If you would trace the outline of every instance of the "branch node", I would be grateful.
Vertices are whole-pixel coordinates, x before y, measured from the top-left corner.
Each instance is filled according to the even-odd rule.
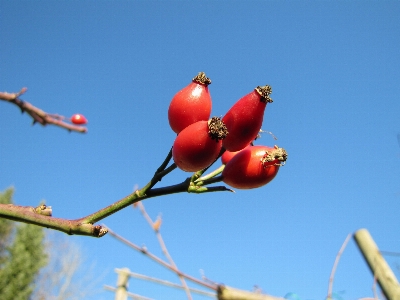
[[[94,225],[93,232],[93,236],[97,237],[101,237],[108,233],[108,232],[107,228],[103,227],[100,225],[96,225],[95,227]]]
[[[42,215],[48,216],[52,216],[52,208],[51,206],[47,206],[44,204],[42,204],[37,207],[33,209],[34,212]]]

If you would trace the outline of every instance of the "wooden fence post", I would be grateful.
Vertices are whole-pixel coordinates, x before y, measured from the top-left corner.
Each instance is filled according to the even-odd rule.
[[[127,268],[125,268],[118,271],[117,286],[115,294],[115,300],[127,300],[128,296],[127,290],[128,288],[129,272],[131,271]]]
[[[241,290],[226,286],[222,285],[218,286],[218,292],[217,296],[218,300],[284,300],[286,299],[280,297],[276,297],[264,294],[257,294],[252,292],[246,291]]]
[[[371,271],[376,278],[386,298],[390,300],[395,300],[400,299],[400,288],[399,283],[393,272],[381,254],[376,244],[372,238],[369,232],[365,229],[360,229],[354,234],[354,238],[368,265]]]

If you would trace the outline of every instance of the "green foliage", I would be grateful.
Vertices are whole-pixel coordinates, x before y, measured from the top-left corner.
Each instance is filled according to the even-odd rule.
[[[22,299],[20,300],[29,299],[34,289],[34,281],[39,271],[47,262],[47,257],[44,244],[44,231],[42,227],[26,224],[21,224],[17,225],[13,222],[8,220],[0,219],[0,298],[3,300]],[[0,203],[12,203],[12,198],[13,190],[8,188],[4,193],[0,193]]]
[[[7,259],[6,246],[9,242],[13,224],[12,221],[8,220],[9,219],[0,218],[0,271]],[[0,193],[0,204],[8,204],[12,203],[13,188],[8,188],[4,193]]]

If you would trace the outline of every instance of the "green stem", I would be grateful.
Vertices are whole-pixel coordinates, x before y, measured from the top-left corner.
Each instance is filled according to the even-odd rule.
[[[29,223],[61,231],[69,234],[86,235],[100,237],[107,233],[107,229],[93,224],[136,202],[149,198],[172,194],[185,192],[194,193],[199,193],[223,191],[233,191],[223,186],[206,187],[205,185],[221,181],[222,177],[220,176],[193,183],[193,176],[187,178],[181,183],[165,187],[157,188],[153,188],[155,184],[172,171],[177,168],[175,163],[166,168],[171,158],[171,150],[163,163],[157,170],[153,177],[147,185],[116,202],[94,213],[80,219],[72,220],[63,219],[51,217],[51,208],[43,206],[37,208],[20,206],[9,204],[0,204],[0,216],[9,219],[21,222]]]
[[[187,192],[194,193],[199,193],[223,191],[233,191],[223,186],[206,187],[205,185],[221,181],[221,176],[209,179],[195,185],[190,177],[178,184],[160,188],[148,189],[149,184],[140,190],[138,190],[118,201],[88,216],[75,220],[71,220],[56,218],[49,216],[43,215],[35,211],[34,207],[26,207],[9,204],[0,204],[0,217],[22,222],[34,224],[44,227],[50,228],[64,232],[68,234],[86,235],[100,237],[107,233],[106,229],[98,225],[93,224],[122,209],[134,203],[145,199],[177,193]],[[166,173],[172,171],[174,168],[172,167],[165,169]]]
[[[97,222],[118,211],[136,202],[149,198],[149,193],[152,194],[152,189],[156,183],[160,181],[166,175],[172,171],[178,166],[174,163],[169,167],[165,169],[165,165],[163,168],[164,163],[168,164],[169,160],[166,159],[163,164],[158,170],[164,170],[156,173],[155,174],[148,184],[145,185],[142,189],[138,190],[118,201],[88,216],[83,219],[84,222],[93,223]],[[175,193],[184,191],[183,187],[186,186],[187,190],[187,184],[185,185],[182,183],[177,185],[171,186],[164,188],[160,188],[163,190],[167,190],[167,194]]]
[[[138,190],[118,201],[105,208],[102,209],[86,217],[81,219],[83,223],[94,223],[99,221],[114,213],[136,202],[150,198],[172,194],[185,192],[198,193],[208,192],[223,191],[233,191],[225,187],[205,187],[204,185],[222,181],[222,176],[218,176],[204,181],[200,184],[194,185],[191,181],[190,177],[184,181],[178,184],[160,188],[150,189],[147,188],[151,182],[142,189]],[[167,171],[168,169],[164,170]]]
[[[164,161],[158,169],[156,170],[155,175],[160,172],[164,171],[172,157],[172,148],[171,148],[167,156]]]
[[[172,157],[172,147],[163,162],[160,166],[156,171],[151,180],[141,191],[142,192],[141,196],[143,196],[147,190],[151,189],[154,186],[160,181],[161,181],[163,177],[172,171],[177,167],[175,163],[173,163],[170,167],[166,168]]]
[[[177,168],[176,164],[174,162],[172,165],[162,171],[155,173],[155,174],[151,180],[141,191],[143,191],[144,192],[140,195],[144,195],[146,191],[151,189],[153,187],[160,181],[162,180],[162,178],[172,171]]]
[[[199,186],[203,186],[223,181],[223,178],[221,174],[220,176],[214,177],[201,181],[196,182],[196,185]]]
[[[224,170],[225,166],[226,165],[221,165],[219,168],[208,174],[202,177],[201,177],[194,181],[197,185],[198,182],[201,182],[205,180],[209,179],[218,175]]]

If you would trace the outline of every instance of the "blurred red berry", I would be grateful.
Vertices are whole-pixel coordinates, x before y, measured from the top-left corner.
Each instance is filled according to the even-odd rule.
[[[80,125],[87,124],[88,122],[86,118],[81,114],[75,114],[70,118],[72,119],[70,119],[73,124]]]

